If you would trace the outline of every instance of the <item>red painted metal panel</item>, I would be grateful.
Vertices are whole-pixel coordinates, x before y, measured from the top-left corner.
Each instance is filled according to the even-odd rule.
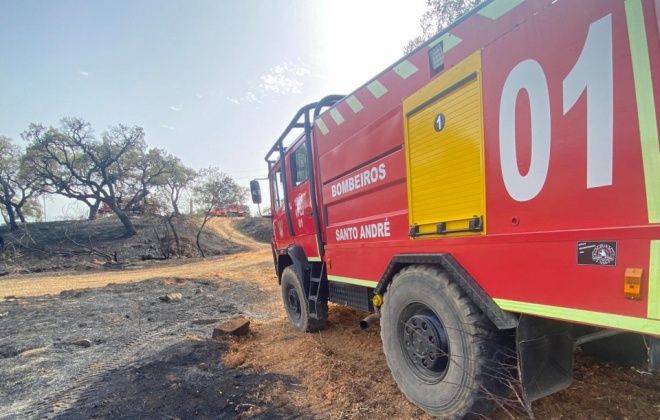
[[[401,115],[401,106],[390,110],[368,126],[345,137],[331,133],[319,139],[319,148],[332,147],[324,153],[320,152],[320,159],[321,181],[324,184],[357,168],[369,161],[403,144],[403,121]]]
[[[527,238],[528,235],[508,235],[504,237],[487,237],[463,239],[450,238],[438,240],[392,241],[388,243],[369,243],[365,241],[339,245],[328,245],[327,258],[331,260],[330,275],[378,281],[393,256],[408,253],[450,253],[468,271],[490,296],[497,298],[646,318],[647,300],[633,301],[624,298],[624,272],[627,267],[648,267],[649,249],[649,236],[658,237],[659,229],[654,232],[647,228],[637,230],[644,233],[645,239],[622,239],[618,241],[618,258],[616,267],[577,266],[577,241],[613,239],[617,233],[612,229],[604,236],[595,232],[577,232],[533,234],[536,238]],[[642,286],[643,294],[649,290],[646,275]]]
[[[407,206],[406,172],[403,149],[395,152],[358,169],[325,185],[323,191],[328,218],[328,243],[343,242],[361,240],[359,236],[337,240],[336,230],[352,228],[359,230],[364,224],[387,223],[387,240],[407,238],[408,213]],[[391,218],[396,217],[396,222]],[[368,239],[376,239],[369,236]]]
[[[337,108],[345,120],[339,125],[326,113],[321,116],[330,131],[324,135],[314,128],[315,145],[319,163],[317,185],[323,197],[319,205],[327,211],[326,261],[331,275],[377,282],[394,254],[450,252],[492,297],[646,318],[647,300],[633,301],[623,298],[623,274],[628,267],[649,269],[649,241],[660,239],[660,226],[648,226],[648,222],[634,86],[625,12],[623,0],[591,0],[575,1],[527,0],[496,20],[475,14],[450,32],[462,40],[444,55],[448,69],[479,49],[482,53],[485,149],[487,236],[465,238],[409,239],[404,151],[395,149],[404,144],[401,101],[430,81],[426,47],[406,59],[420,69],[405,80],[390,70],[377,78],[389,92],[377,99],[365,86],[353,93],[365,108],[356,113],[343,102]],[[533,59],[547,88],[550,141],[547,173],[538,192],[524,199],[514,198],[504,181],[500,133],[503,93],[508,76],[521,63]],[[611,27],[612,87],[612,128],[611,181],[588,186],[588,154],[589,100],[604,94],[597,84],[583,92],[566,82],[583,55],[591,26],[598,22]],[[541,126],[532,122],[532,103],[538,111],[538,91],[533,87],[517,91],[513,108],[508,110],[514,119],[516,169],[522,178],[532,170],[533,142],[531,134]],[[617,266],[577,266],[577,241],[615,240],[618,244]],[[643,0],[654,86],[660,87],[660,36],[658,29],[659,1]],[[384,163],[388,177],[356,188],[355,177]],[[609,62],[593,62],[585,82],[590,84]],[[353,177],[354,189],[333,196],[332,188]],[[281,214],[274,221],[284,225],[284,236],[277,245],[290,243]],[[590,126],[601,130],[608,122],[605,118]],[[660,94],[655,93],[656,108],[660,112]],[[645,275],[641,290],[648,291]],[[597,170],[591,177],[603,179]],[[599,137],[594,144],[603,144]],[[566,97],[576,96],[573,102]]]
[[[646,224],[647,219],[637,113],[624,6],[622,1],[606,1],[596,0],[577,8],[573,2],[559,2],[534,19],[533,23],[518,27],[486,48],[483,54],[485,139],[486,151],[488,227],[490,233],[512,233]],[[521,202],[511,198],[503,181],[499,133],[501,113],[500,104],[504,84],[512,69],[524,60],[534,60],[540,64],[546,77],[549,94],[551,126],[551,149],[546,180],[540,192],[532,200]],[[578,60],[587,36],[589,25],[609,15],[612,21],[614,88],[614,141],[612,185],[595,188],[587,188],[587,95],[583,94],[575,105],[564,115],[562,101],[565,95],[563,82]],[[516,152],[521,172],[528,170],[531,152],[531,121],[528,94],[521,90],[516,111],[516,123],[517,127]],[[515,218],[518,224],[511,222]]]
[[[358,198],[357,196],[378,189],[382,189],[389,186],[393,183],[405,181],[406,174],[405,161],[405,156],[402,148],[376,161],[370,162],[343,176],[326,183],[323,187],[323,192],[325,199],[325,204],[329,206],[337,202]],[[406,194],[395,195],[387,192],[389,198],[399,202],[401,208],[407,207]]]

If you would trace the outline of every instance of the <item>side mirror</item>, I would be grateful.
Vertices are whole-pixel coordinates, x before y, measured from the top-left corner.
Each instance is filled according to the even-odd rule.
[[[257,180],[254,180],[250,181],[250,189],[251,193],[252,201],[255,204],[261,204],[262,200],[261,195],[260,185],[258,181]]]

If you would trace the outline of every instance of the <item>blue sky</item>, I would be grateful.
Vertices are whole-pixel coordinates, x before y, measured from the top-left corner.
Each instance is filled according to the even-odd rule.
[[[300,107],[329,94],[351,92],[399,58],[406,42],[420,32],[418,22],[426,8],[424,0],[290,0],[182,1],[176,0],[18,1],[0,0],[0,133],[22,144],[20,134],[32,122],[56,125],[62,117],[82,117],[91,123],[99,135],[109,125],[120,124],[144,126],[148,146],[164,148],[195,169],[215,165],[247,186],[249,179],[265,175],[264,155]]]

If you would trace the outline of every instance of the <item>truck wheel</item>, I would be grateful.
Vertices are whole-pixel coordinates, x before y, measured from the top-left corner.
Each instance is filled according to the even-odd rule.
[[[308,303],[301,280],[293,266],[289,266],[284,269],[281,278],[281,286],[283,303],[289,320],[294,329],[303,332],[316,332],[326,327],[326,319],[320,320],[310,318],[308,307]]]
[[[513,340],[507,334],[499,332],[486,316],[469,300],[444,272],[432,266],[409,266],[396,275],[385,296],[382,308],[381,333],[386,359],[393,376],[399,387],[409,400],[431,415],[443,418],[461,418],[488,414],[495,408],[496,399],[504,397],[509,389],[507,382],[515,362],[512,358]]]

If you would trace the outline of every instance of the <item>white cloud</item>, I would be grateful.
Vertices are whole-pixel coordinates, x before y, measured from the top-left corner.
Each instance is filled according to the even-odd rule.
[[[198,93],[197,92],[195,96],[198,98],[202,98],[204,96],[202,94]]]
[[[169,108],[177,112],[182,110],[183,108],[184,107],[180,104],[176,104],[178,105],[173,105]]]
[[[226,100],[237,105],[242,105],[256,103],[263,103],[275,100],[273,95],[301,94],[303,87],[308,80],[318,77],[309,70],[298,57],[295,64],[293,60],[287,60],[283,64],[274,66],[265,74],[259,77],[259,81],[255,84],[254,81],[247,81],[245,93],[236,97],[226,97]]]
[[[249,91],[245,93],[245,100],[250,103],[257,102],[261,102],[259,99],[253,92]]]
[[[251,91],[247,91],[242,97],[238,98],[234,98],[226,97],[227,100],[232,103],[237,105],[241,105],[253,103],[263,103],[261,99],[255,93]]]
[[[175,127],[167,125],[162,125],[162,128],[165,128],[169,130],[174,130],[175,128]]]
[[[82,70],[77,73],[86,78],[88,78],[89,77],[90,73],[86,71],[82,71]]]
[[[290,60],[281,65],[275,66],[269,70],[268,74],[264,75],[260,77],[261,82],[258,87],[265,93],[288,94],[301,94],[303,85],[304,85],[306,76],[310,75],[310,70],[300,64],[296,65]]]

